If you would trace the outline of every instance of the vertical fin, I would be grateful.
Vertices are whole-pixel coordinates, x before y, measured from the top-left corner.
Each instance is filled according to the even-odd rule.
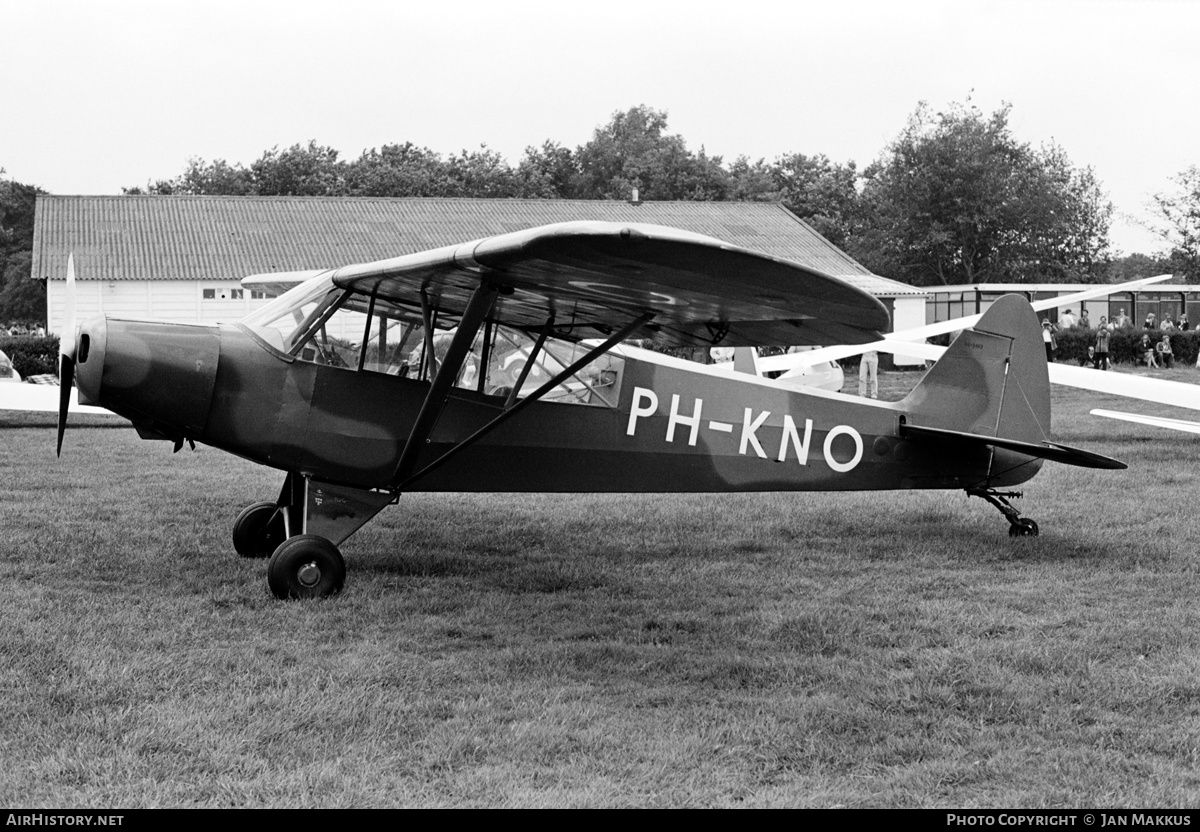
[[[1031,442],[1042,442],[1050,434],[1050,390],[1045,352],[1039,320],[1027,301],[1018,295],[1008,295],[995,302],[972,329],[964,330],[905,400],[906,417],[912,424],[966,432],[984,436],[997,436]]]

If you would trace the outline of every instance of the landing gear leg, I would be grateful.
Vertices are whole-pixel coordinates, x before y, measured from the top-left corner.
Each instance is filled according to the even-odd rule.
[[[968,495],[984,499],[998,509],[1009,522],[1009,537],[1038,536],[1039,532],[1038,524],[1030,518],[1022,518],[1019,511],[1009,503],[1008,498],[1018,499],[1023,496],[1022,492],[1003,492],[988,488],[971,488],[966,490]]]
[[[321,482],[297,473],[289,473],[277,503],[256,504],[243,513],[260,512],[250,516],[266,518],[270,506],[271,529],[277,529],[280,541],[274,547],[268,567],[268,584],[273,594],[280,599],[326,597],[342,590],[346,573],[345,563],[337,547],[385,506],[395,500],[394,493],[361,489]]]

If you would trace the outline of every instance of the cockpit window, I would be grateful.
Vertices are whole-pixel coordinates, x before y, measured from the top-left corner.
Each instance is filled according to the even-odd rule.
[[[421,309],[336,287],[331,272],[295,287],[241,322],[270,345],[303,361],[353,370],[426,380],[439,370],[457,331],[457,321],[432,316],[433,336],[426,338]],[[588,351],[587,346],[547,337],[539,348],[536,335],[493,323],[480,328],[456,379],[455,386],[507,399],[517,387],[516,398],[529,395],[563,372]],[[615,407],[623,360],[604,354],[565,378],[543,396],[543,400]]]
[[[326,274],[300,284],[244,318],[241,323],[249,328],[274,347],[285,352],[291,352],[308,322],[337,299],[343,291],[333,286],[331,274]]]

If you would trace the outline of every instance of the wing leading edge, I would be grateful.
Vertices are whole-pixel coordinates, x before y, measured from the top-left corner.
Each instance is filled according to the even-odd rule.
[[[424,301],[430,308],[453,315],[461,314],[482,280],[500,290],[488,318],[517,327],[542,327],[552,315],[557,334],[576,338],[595,337],[596,331],[611,332],[646,314],[654,315],[634,336],[651,338],[665,346],[864,343],[878,338],[890,321],[885,307],[876,298],[838,278],[701,235],[661,226],[602,222],[576,222],[551,225],[373,263],[344,267],[333,273],[336,285],[414,306]]]

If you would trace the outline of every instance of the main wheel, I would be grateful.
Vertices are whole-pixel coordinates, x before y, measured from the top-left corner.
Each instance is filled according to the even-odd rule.
[[[304,599],[326,597],[337,593],[343,588],[346,572],[344,560],[336,546],[326,539],[315,535],[298,535],[288,539],[279,546],[271,557],[267,570],[268,584],[273,594],[280,599]]]
[[[232,537],[235,550],[241,556],[251,558],[267,558],[286,538],[284,522],[276,504],[272,502],[259,502],[246,507],[235,520]]]
[[[1038,524],[1033,520],[1029,518],[1020,518],[1015,525],[1010,525],[1009,531],[1009,535],[1013,537],[1034,536],[1038,536],[1039,532]]]

